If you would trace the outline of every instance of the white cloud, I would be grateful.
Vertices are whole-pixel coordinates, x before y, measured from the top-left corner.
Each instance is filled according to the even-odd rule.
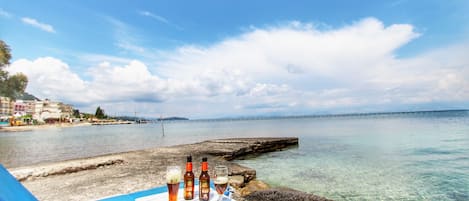
[[[5,18],[9,18],[13,15],[8,12],[0,8],[0,16],[7,17]]]
[[[165,18],[161,16],[157,15],[147,11],[140,11],[139,13],[140,15],[150,17],[156,20],[166,24],[169,24],[169,21]]]
[[[371,108],[377,105],[389,105],[422,104],[444,102],[467,102],[469,98],[469,59],[465,54],[469,49],[467,45],[452,46],[429,52],[410,58],[396,58],[395,51],[419,36],[409,24],[397,24],[386,26],[377,19],[368,18],[344,27],[334,29],[318,30],[309,24],[295,22],[288,25],[265,28],[254,28],[243,34],[206,47],[196,46],[183,46],[174,51],[165,53],[167,57],[154,66],[147,66],[143,62],[123,60],[117,62],[105,57],[99,57],[101,64],[89,67],[87,72],[90,79],[85,80],[75,73],[62,61],[51,58],[41,58],[33,61],[23,60],[14,61],[9,71],[23,72],[31,79],[27,91],[42,97],[54,97],[86,105],[103,104],[112,108],[106,110],[124,113],[144,106],[146,112],[142,115],[157,116],[161,114],[200,117],[229,115],[288,114],[305,114],[317,111],[333,111],[339,108]]]
[[[32,26],[40,29],[47,32],[54,33],[55,33],[53,26],[45,23],[39,22],[38,20],[31,18],[25,17],[21,18],[21,19],[23,23],[28,24]]]
[[[20,59],[15,61],[6,69],[11,73],[23,72],[27,75],[29,82],[27,88],[28,91],[39,97],[66,101],[81,102],[88,102],[87,98],[94,95],[87,88],[88,83],[82,80],[77,74],[72,72],[67,64],[57,59],[49,57],[42,58],[39,58],[33,61],[25,59]]]
[[[177,29],[182,30],[183,28],[178,25],[175,24],[171,22],[167,19],[166,18],[148,11],[139,11],[138,13],[143,16],[151,18],[165,24],[172,26]]]
[[[146,66],[142,63],[138,61],[132,61],[125,66],[113,66],[108,62],[104,62],[96,66],[90,67],[88,71],[91,80],[87,81],[83,80],[79,75],[71,70],[67,64],[57,59],[50,57],[46,57],[30,61],[25,59],[21,59],[14,62],[7,68],[10,73],[24,72],[28,77],[29,83],[26,90],[42,98],[48,98],[83,104],[98,102],[113,102],[139,100],[159,101],[159,96],[157,92],[161,89],[164,83],[157,77],[150,74]]]
[[[121,21],[111,17],[107,17],[106,19],[110,22],[114,30],[115,46],[127,52],[127,53],[138,54],[136,55],[146,54],[147,50],[142,46],[138,45],[140,41],[138,36],[137,38],[133,32],[134,29],[129,25]]]

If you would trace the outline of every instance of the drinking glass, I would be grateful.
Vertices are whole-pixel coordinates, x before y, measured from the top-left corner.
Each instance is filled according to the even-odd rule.
[[[167,168],[166,175],[167,187],[168,189],[169,201],[177,201],[177,197],[178,193],[179,185],[181,178],[181,170],[180,166],[168,166]]]
[[[226,189],[227,189],[228,183],[228,167],[223,165],[219,165],[215,167],[215,175],[214,182],[216,190],[219,196],[218,201],[222,200],[222,198]]]

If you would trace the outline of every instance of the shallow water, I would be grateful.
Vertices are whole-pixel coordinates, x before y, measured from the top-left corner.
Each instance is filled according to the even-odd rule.
[[[301,125],[311,134],[301,135],[299,147],[281,152],[270,153],[253,159],[238,161],[240,163],[257,169],[259,178],[275,186],[287,186],[337,200],[469,200],[469,119],[467,115],[447,116],[409,117],[408,116],[377,118],[328,120],[305,122]]]
[[[162,136],[161,124],[97,126],[42,130],[12,133],[0,133],[0,163],[8,167],[14,167],[42,162],[53,161],[170,145],[196,142],[210,139],[232,137],[281,136],[297,136],[301,139],[299,146],[282,152],[269,153],[256,158],[237,161],[240,163],[257,169],[259,178],[275,186],[287,186],[337,200],[469,200],[469,112],[433,113],[329,117],[272,119],[266,120],[206,121],[190,121],[165,123],[165,136]]]

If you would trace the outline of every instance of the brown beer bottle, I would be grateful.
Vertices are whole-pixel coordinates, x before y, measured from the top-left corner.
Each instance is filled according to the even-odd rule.
[[[205,157],[203,157],[202,162],[202,170],[199,179],[199,200],[202,201],[209,201],[210,197],[210,177],[208,173],[208,165],[207,158]]]
[[[187,158],[186,167],[186,172],[184,175],[184,199],[187,200],[192,200],[194,197],[194,175],[192,169],[193,169],[192,164],[192,156],[188,156]]]

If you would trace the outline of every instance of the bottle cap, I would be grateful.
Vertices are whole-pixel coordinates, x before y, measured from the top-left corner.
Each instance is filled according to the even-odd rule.
[[[187,162],[192,162],[192,156],[190,155],[188,156],[187,157]]]
[[[203,157],[202,160],[202,162],[207,162],[207,157]]]

